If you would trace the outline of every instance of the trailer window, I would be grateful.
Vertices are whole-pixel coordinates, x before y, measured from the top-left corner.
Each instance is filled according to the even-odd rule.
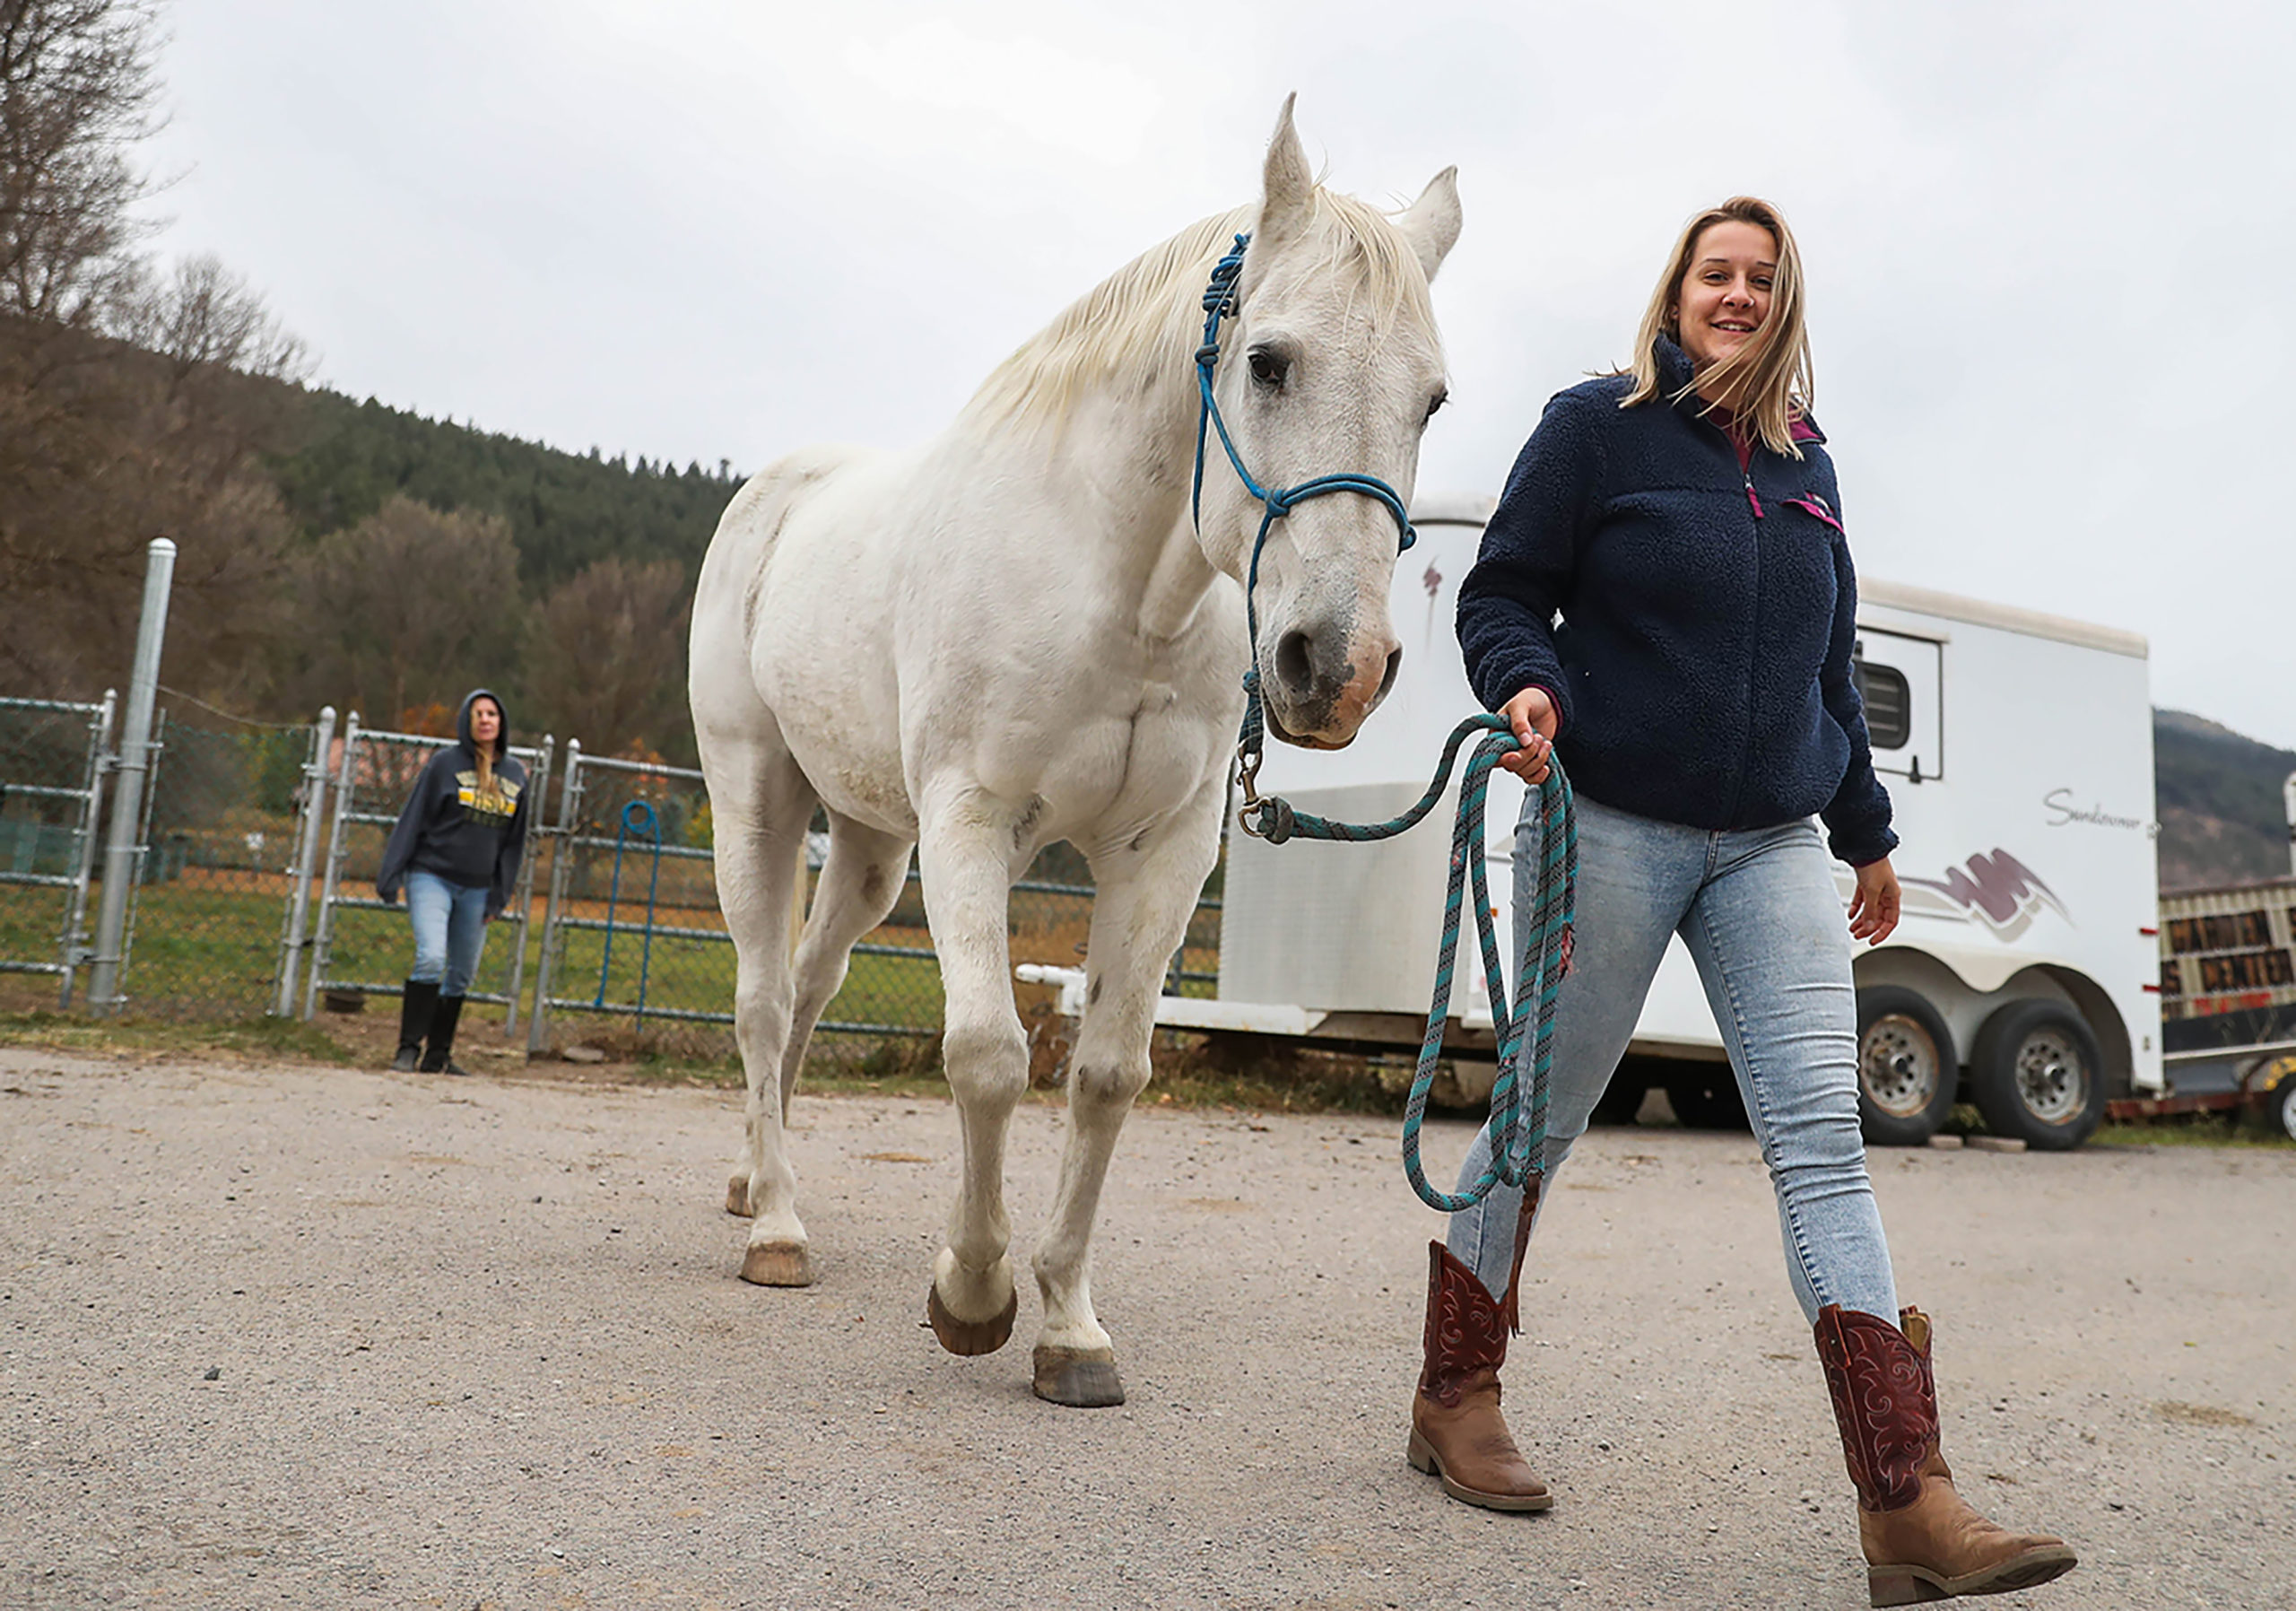
[[[1903,748],[1911,738],[1911,692],[1906,676],[1892,667],[1867,662],[1861,658],[1853,662],[1854,679],[1863,702],[1871,746],[1880,751]]]

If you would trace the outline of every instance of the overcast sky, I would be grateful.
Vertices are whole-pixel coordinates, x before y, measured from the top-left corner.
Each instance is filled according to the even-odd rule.
[[[1683,217],[1734,191],[1768,196],[1794,222],[1807,266],[1819,395],[1862,573],[2141,631],[2152,639],[2154,699],[2296,748],[2296,457],[2281,440],[2296,276],[2296,6],[2278,4],[1552,4],[1427,0],[1216,6],[666,0],[405,0],[388,7],[271,0],[177,0],[163,65],[173,121],[150,153],[172,175],[162,250],[220,254],[317,353],[319,381],[358,396],[568,448],[754,468],[809,440],[914,441],[941,426],[999,358],[1102,275],[1196,218],[1249,200],[1282,95],[1297,89],[1301,134],[1335,187],[1399,205],[1446,163],[1459,165],[1465,231],[1436,284],[1454,399],[1429,432],[1421,493],[1494,492],[1549,394],[1625,357],[1636,318]]]

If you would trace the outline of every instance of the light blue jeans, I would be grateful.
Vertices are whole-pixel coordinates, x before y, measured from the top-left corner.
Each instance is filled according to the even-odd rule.
[[[1643,818],[1580,797],[1577,800],[1579,858],[1572,962],[1556,997],[1542,1215],[1552,1197],[1554,1174],[1586,1126],[1627,1048],[1670,936],[1680,934],[1700,973],[1777,1195],[1789,1279],[1807,1320],[1829,1303],[1898,1321],[1898,1306],[1884,1233],[1869,1180],[1857,1110],[1856,1006],[1846,915],[1816,824],[1808,819],[1761,830],[1711,832]],[[1451,1216],[1448,1244],[1496,1298],[1506,1295],[1522,1193],[1500,1185],[1481,1204]],[[1528,935],[1542,834],[1533,790],[1518,826],[1514,895],[1517,935]],[[1480,1132],[1460,1174],[1462,1190],[1483,1174],[1490,1154],[1488,1132]]]
[[[424,870],[410,870],[404,879],[404,895],[415,941],[415,958],[408,977],[414,981],[439,980],[441,996],[465,996],[478,967],[484,939],[489,887],[457,884]]]

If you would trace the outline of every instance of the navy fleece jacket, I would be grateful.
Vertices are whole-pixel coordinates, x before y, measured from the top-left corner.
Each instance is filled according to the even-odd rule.
[[[515,888],[522,858],[527,814],[526,773],[521,762],[510,757],[507,709],[491,690],[474,689],[463,701],[457,722],[458,742],[438,752],[423,768],[386,845],[375,886],[380,899],[396,902],[409,870],[422,870],[465,887],[488,887],[487,916],[500,915]],[[493,788],[481,792],[470,715],[473,703],[481,696],[491,700],[505,715],[495,744]]]
[[[1757,828],[1821,814],[1835,855],[1856,866],[1881,859],[1895,847],[1889,797],[1874,774],[1861,701],[1852,677],[1857,593],[1831,464],[1814,425],[1798,429],[1799,461],[1755,444],[1743,473],[1735,447],[1692,396],[1672,405],[1662,400],[1690,381],[1688,359],[1662,339],[1662,399],[1622,410],[1631,382],[1622,376],[1593,379],[1555,396],[1518,459],[1458,597],[1457,624],[1471,686],[1493,710],[1528,685],[1547,690],[1561,718],[1555,746],[1576,788],[1609,806],[1709,831]]]

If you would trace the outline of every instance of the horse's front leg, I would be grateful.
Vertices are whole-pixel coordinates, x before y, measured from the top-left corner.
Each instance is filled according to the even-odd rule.
[[[951,1353],[968,1355],[993,1352],[1009,1340],[1017,1309],[1014,1274],[1007,1253],[1011,1234],[1004,1201],[1004,1157],[1010,1119],[1028,1084],[1028,1044],[1014,1004],[1010,977],[1007,920],[1012,866],[1028,826],[1021,814],[978,793],[968,793],[927,814],[920,823],[919,860],[931,934],[939,959],[944,996],[944,1061],[961,1125],[962,1179],[949,1220],[946,1243],[935,1258],[927,1311],[936,1337]]]
[[[1150,1047],[1154,1011],[1166,966],[1180,942],[1216,853],[1221,790],[1214,787],[1144,842],[1093,858],[1096,893],[1088,947],[1088,1004],[1071,1060],[1068,1080],[1068,1132],[1049,1231],[1032,1260],[1044,1306],[1044,1325],[1034,1351],[1034,1390],[1050,1401],[1085,1408],[1122,1404],[1125,1397],[1109,1337],[1096,1318],[1090,1293],[1090,1241],[1112,1150],[1131,1105],[1151,1077]]]

